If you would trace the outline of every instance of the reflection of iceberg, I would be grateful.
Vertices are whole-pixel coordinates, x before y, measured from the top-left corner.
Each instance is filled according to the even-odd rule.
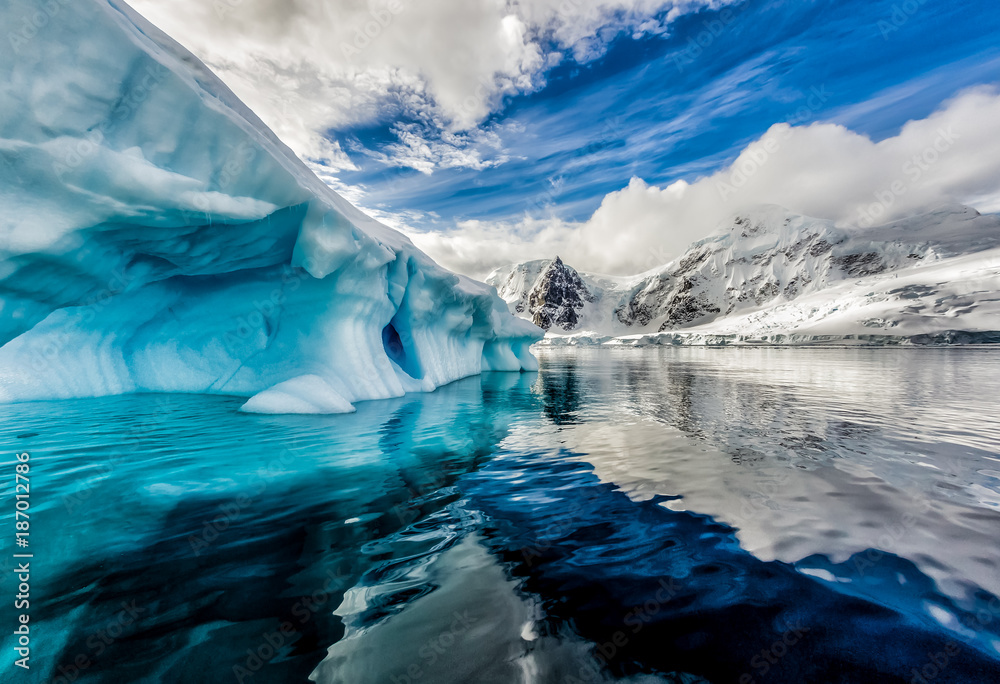
[[[442,270],[404,237],[362,214],[322,183],[201,63],[118,0],[47,4],[44,26],[0,47],[5,76],[0,89],[0,202],[5,220],[0,232],[2,298],[0,307],[0,401],[104,395],[145,391],[204,392],[259,396],[247,408],[267,412],[349,410],[351,402],[430,389],[479,371],[535,369],[528,347],[539,331],[512,316],[490,288]],[[36,2],[15,0],[0,5],[0,24],[17,28],[40,9]]]
[[[502,568],[488,555],[473,534],[439,552],[386,564],[392,569],[403,563],[405,568],[381,579],[382,584],[352,588],[337,612],[345,618],[346,636],[331,647],[326,659],[311,676],[313,680],[324,683],[346,682],[369,684],[394,681],[421,680],[442,684],[472,681],[506,683],[522,682],[519,659],[528,646],[522,630],[531,623],[531,605],[516,595],[515,582],[505,577]],[[396,547],[419,546],[420,539],[445,530],[443,523],[456,524],[457,520],[441,520],[431,529],[414,530],[410,535],[416,541],[408,544],[406,535],[395,541]],[[391,597],[395,611],[386,619],[378,620],[377,602],[387,602]],[[379,595],[392,591],[388,599]]]
[[[303,682],[341,633],[341,619],[333,613],[343,596],[380,557],[382,539],[435,514],[460,496],[454,487],[461,474],[480,466],[504,439],[516,414],[535,402],[529,390],[535,374],[485,373],[428,393],[360,405],[354,414],[335,416],[248,416],[239,420],[225,419],[238,404],[230,397],[166,394],[0,406],[2,437],[9,442],[28,431],[41,433],[20,442],[49,454],[46,467],[33,475],[52,503],[32,516],[47,571],[37,575],[38,602],[32,604],[32,624],[38,623],[38,649],[33,648],[31,666],[54,679],[83,652],[93,659],[86,680],[95,682],[148,681],[223,682],[233,679],[233,666],[246,664],[248,647],[256,650],[284,620],[294,624],[298,634],[267,661],[253,682]],[[143,617],[97,656],[90,639],[116,620],[123,599],[136,600]],[[301,601],[318,595],[315,611],[302,618]],[[9,636],[0,646],[10,649]]]
[[[538,627],[543,617],[534,597],[519,594],[518,581],[507,577],[504,567],[485,549],[479,533],[469,532],[442,549],[389,564],[394,572],[373,573],[349,592],[336,613],[343,616],[346,627],[345,637],[330,647],[326,658],[309,677],[319,684],[374,684],[421,681],[436,684],[525,684],[591,682],[626,684],[706,684],[702,679],[688,675],[680,677],[637,676],[619,680],[603,670],[591,644],[570,633],[540,633]],[[407,531],[392,541],[404,547],[408,538],[425,539],[446,529],[425,527]],[[375,602],[393,600],[394,613],[385,618]],[[435,525],[454,524],[459,521],[442,515]]]

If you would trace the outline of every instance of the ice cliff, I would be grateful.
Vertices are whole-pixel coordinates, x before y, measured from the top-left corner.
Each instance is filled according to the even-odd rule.
[[[484,370],[518,371],[537,367],[527,347],[541,335],[536,327],[512,316],[491,288],[442,269],[401,235],[366,216],[326,186],[197,59],[119,0],[8,0],[0,5],[0,23],[7,33],[0,50],[0,402],[155,391],[225,393],[250,397],[244,410],[266,412],[334,412],[351,410],[353,402],[423,391]]]

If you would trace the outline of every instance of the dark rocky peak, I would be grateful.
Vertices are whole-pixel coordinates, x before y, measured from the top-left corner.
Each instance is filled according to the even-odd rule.
[[[532,322],[546,330],[556,324],[566,330],[573,330],[579,322],[577,311],[583,308],[585,302],[595,302],[595,296],[589,291],[576,271],[563,263],[558,255],[543,271],[532,290],[528,300],[528,310],[532,315]]]

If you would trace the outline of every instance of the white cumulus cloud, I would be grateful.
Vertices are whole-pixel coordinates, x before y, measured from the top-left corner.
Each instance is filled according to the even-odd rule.
[[[134,8],[201,58],[300,156],[338,170],[354,166],[343,149],[328,141],[328,130],[410,118],[426,126],[426,142],[410,127],[396,127],[399,144],[387,149],[394,162],[428,172],[440,166],[483,168],[482,151],[491,145],[490,132],[477,130],[483,119],[500,106],[504,95],[529,92],[543,85],[545,70],[567,54],[584,61],[602,54],[610,40],[624,31],[633,35],[665,32],[669,22],[682,13],[728,5],[737,0],[169,0],[130,0]]]
[[[657,188],[635,177],[621,190],[608,194],[590,219],[581,223],[527,218],[516,224],[465,221],[449,232],[409,232],[415,243],[448,268],[481,278],[501,264],[558,255],[580,270],[620,275],[640,273],[677,257],[689,244],[712,233],[721,221],[743,208],[757,204],[778,204],[798,213],[833,220],[844,226],[878,224],[948,203],[968,204],[984,212],[1000,212],[1000,92],[984,87],[962,93],[926,119],[908,122],[897,135],[877,142],[837,124],[820,123],[799,127],[780,122],[746,148],[731,165],[709,176]]]

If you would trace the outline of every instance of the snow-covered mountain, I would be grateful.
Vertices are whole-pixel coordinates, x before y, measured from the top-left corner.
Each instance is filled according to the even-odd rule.
[[[119,0],[56,1],[8,0],[0,4],[0,22],[7,30],[0,52],[0,402],[152,391],[225,393],[250,397],[245,411],[328,412],[352,410],[352,402],[426,390],[485,369],[514,370],[537,367],[527,347],[542,335],[533,325],[513,317],[491,288],[442,269],[401,235],[361,213],[323,183],[197,59]]]
[[[1000,340],[1000,216],[983,216],[968,207],[945,207],[929,214],[870,228],[836,228],[831,222],[795,215],[778,207],[766,206],[738,215],[715,234],[690,246],[678,260],[635,277],[609,277],[577,272],[562,261],[533,261],[496,270],[487,278],[515,313],[548,330],[547,343],[694,343],[828,341],[855,339],[883,342],[910,341]]]
[[[580,323],[582,310],[587,303],[594,303],[596,299],[576,271],[566,266],[558,256],[553,260],[532,261],[512,267],[500,282],[489,282],[502,289],[501,294],[510,293],[512,298],[507,300],[514,312],[527,318],[545,331],[554,327],[568,331],[577,328]],[[489,277],[499,277],[496,272]]]

